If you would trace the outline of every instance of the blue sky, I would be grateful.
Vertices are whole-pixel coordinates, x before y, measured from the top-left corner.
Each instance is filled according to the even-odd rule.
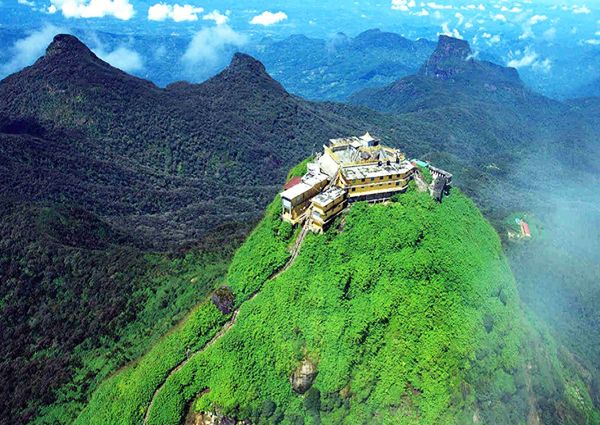
[[[282,38],[298,33],[321,38],[331,37],[340,31],[352,36],[371,28],[394,31],[413,39],[422,37],[433,40],[441,33],[468,40],[476,52],[483,52],[502,64],[516,67],[525,75],[530,74],[542,79],[552,75],[581,58],[581,72],[598,73],[590,58],[600,52],[600,18],[598,0],[556,1],[524,0],[520,1],[504,0],[481,1],[459,0],[408,0],[352,1],[310,0],[285,2],[244,0],[202,1],[71,0],[0,0],[0,30],[17,32],[21,37],[4,43],[0,50],[0,74],[4,75],[32,62],[41,54],[55,32],[87,32],[97,54],[127,71],[134,72],[142,69],[146,58],[131,44],[108,46],[94,40],[93,32],[138,35],[172,35],[185,38],[189,44],[181,60],[193,63],[195,59],[221,64],[230,48],[249,49],[264,37]]]

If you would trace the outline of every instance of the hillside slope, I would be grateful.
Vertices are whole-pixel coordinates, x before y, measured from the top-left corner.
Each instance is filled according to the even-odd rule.
[[[270,207],[267,216],[234,257],[226,280],[241,307],[234,325],[224,328],[224,335],[206,348],[205,344],[229,316],[214,314],[211,302],[194,312],[178,333],[157,345],[142,359],[100,386],[77,423],[139,422],[152,401],[147,424],[180,423],[187,414],[190,420],[202,412],[259,423],[342,423],[469,424],[526,423],[528,416],[547,423],[598,423],[599,417],[577,372],[565,366],[548,337],[532,329],[521,312],[514,281],[495,232],[470,201],[456,190],[440,204],[413,190],[387,205],[355,204],[325,235],[308,235],[295,262],[279,277],[268,279],[286,262],[285,248],[293,239],[289,233],[281,233],[277,201]],[[293,390],[289,379],[302,364],[308,373],[301,394]]]
[[[80,204],[119,228],[134,228],[146,246],[162,248],[195,240],[216,225],[229,222],[246,222],[257,218],[292,164],[296,163],[330,137],[359,131],[360,124],[346,117],[329,113],[326,108],[290,95],[266,73],[263,65],[247,55],[236,54],[228,68],[202,84],[175,83],[162,90],[149,82],[129,75],[102,61],[73,36],[59,35],[48,48],[46,54],[33,65],[4,79],[0,84],[0,133],[33,135],[43,142],[50,164],[37,157],[27,141],[10,140],[1,144],[2,153],[8,157],[23,150],[10,163],[10,170],[4,174],[8,184],[2,186],[3,196],[13,187],[19,187],[22,200],[50,200]],[[73,165],[77,170],[95,166],[89,162],[101,162],[106,168],[74,179],[70,168],[54,164],[56,155],[75,158]],[[36,161],[36,181],[33,185],[22,175],[30,173],[30,163]],[[72,190],[45,191],[46,186],[52,188],[61,180],[71,186]]]
[[[231,254],[285,178],[286,169],[328,138],[363,130],[363,122],[378,114],[367,112],[357,120],[330,113],[326,107],[291,96],[265,72],[263,65],[246,55],[236,55],[228,68],[202,85],[177,83],[164,90],[121,71],[100,60],[73,36],[58,35],[37,63],[0,81],[0,182],[1,227],[0,262],[0,328],[4,342],[1,352],[0,422],[22,423],[36,416],[41,408],[58,400],[82,401],[103,377],[137,356],[203,297],[223,275]]]
[[[553,101],[529,90],[522,84],[516,71],[473,59],[467,42],[442,36],[435,52],[416,75],[404,78],[384,88],[357,93],[352,101],[394,114],[397,119],[416,129],[412,134],[408,132],[407,141],[415,135],[423,147],[423,157],[454,171],[460,185],[474,199],[501,234],[517,278],[522,299],[537,315],[547,321],[557,338],[574,352],[578,361],[590,371],[589,383],[596,406],[600,406],[600,358],[597,307],[600,297],[597,287],[597,266],[600,262],[598,229],[600,188],[600,168],[596,159],[600,153],[597,97],[564,102]],[[512,240],[507,236],[515,213],[525,213],[538,222],[534,241]]]

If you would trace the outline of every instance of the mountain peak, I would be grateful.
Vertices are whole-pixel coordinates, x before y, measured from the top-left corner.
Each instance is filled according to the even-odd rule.
[[[259,74],[266,73],[266,69],[262,63],[253,57],[245,53],[237,52],[233,56],[231,61],[227,69],[230,71],[238,71],[250,72],[254,74]]]
[[[438,40],[438,44],[433,54],[436,55],[448,58],[451,57],[467,60],[472,53],[469,43],[465,40],[452,37],[445,35],[440,35]]]
[[[73,55],[85,57],[91,57],[96,58],[95,54],[82,42],[75,36],[68,34],[57,34],[47,48],[45,57],[47,58],[66,55]]]
[[[421,75],[429,76],[444,79],[448,79],[461,72],[472,54],[471,49],[467,41],[443,35],[439,35],[438,45],[428,60],[420,70]]]
[[[440,35],[437,47],[430,57],[420,70],[419,75],[431,78],[456,81],[461,80],[471,84],[505,85],[522,87],[522,83],[516,70],[512,68],[508,68],[491,62],[477,60],[473,58],[473,53],[467,41],[451,37],[444,35]]]

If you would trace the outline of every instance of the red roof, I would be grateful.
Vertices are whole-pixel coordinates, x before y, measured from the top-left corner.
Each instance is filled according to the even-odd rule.
[[[531,235],[529,227],[527,223],[523,220],[521,220],[521,231],[524,236],[530,237]]]
[[[300,183],[301,183],[301,177],[294,177],[288,181],[284,186],[284,190],[288,190],[289,189]]]

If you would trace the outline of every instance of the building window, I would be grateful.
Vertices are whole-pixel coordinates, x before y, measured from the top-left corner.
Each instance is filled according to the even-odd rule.
[[[370,180],[373,181],[374,181],[374,177],[371,177]]]
[[[399,180],[397,183],[396,181],[396,186],[399,186],[400,184]]]
[[[352,190],[352,192],[355,192],[356,190],[357,189],[353,187]]]
[[[362,178],[362,182],[365,182],[365,178]]]

